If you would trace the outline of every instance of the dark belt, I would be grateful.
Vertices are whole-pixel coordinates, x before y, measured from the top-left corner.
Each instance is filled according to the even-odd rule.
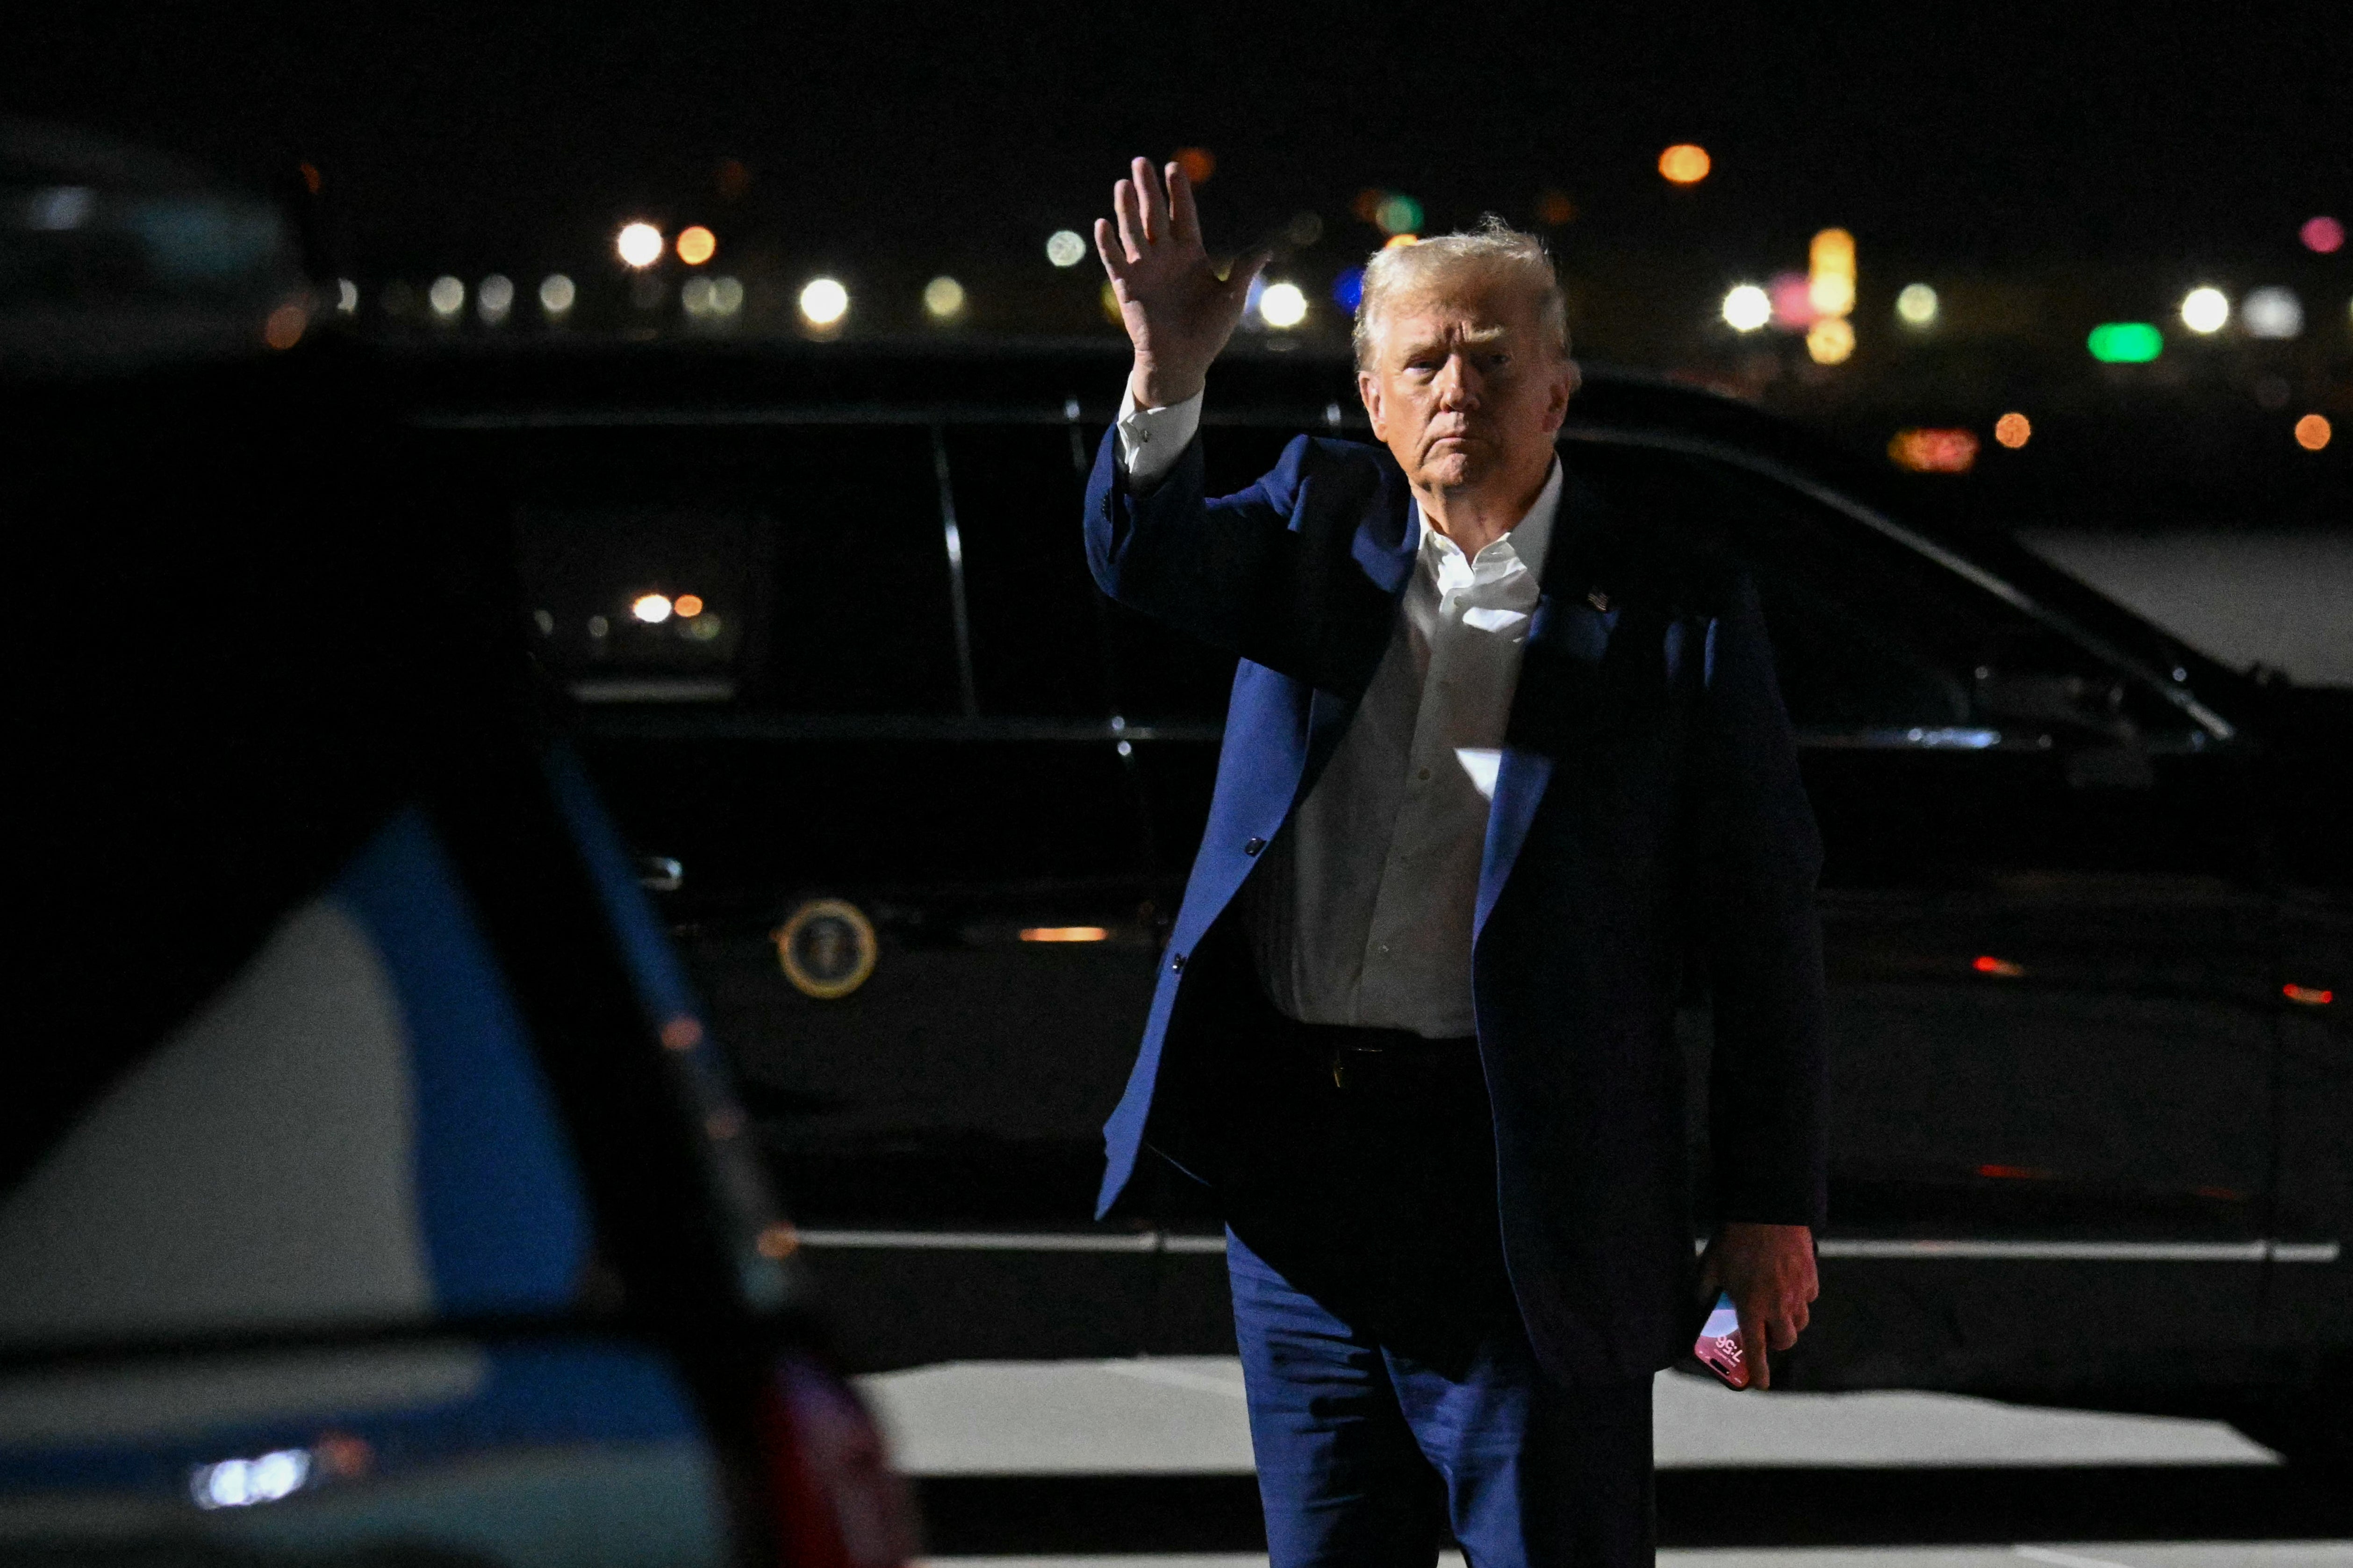
[[[1329,1070],[1335,1087],[1343,1089],[1383,1080],[1418,1079],[1435,1073],[1460,1071],[1476,1063],[1476,1037],[1430,1037],[1404,1029],[1320,1025],[1286,1021],[1297,1040],[1317,1063]]]

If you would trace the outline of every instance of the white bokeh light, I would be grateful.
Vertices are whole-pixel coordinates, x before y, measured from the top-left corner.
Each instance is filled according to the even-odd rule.
[[[2218,288],[2201,287],[2193,289],[2183,299],[2179,311],[2181,321],[2189,331],[2201,334],[2211,334],[2221,330],[2230,321],[2231,306],[2227,298]]]
[[[742,310],[745,298],[744,287],[741,280],[733,276],[723,275],[712,279],[711,289],[711,308],[713,313],[723,317],[734,315]]]
[[[486,324],[496,325],[504,321],[512,310],[516,291],[512,281],[504,275],[494,273],[484,278],[476,290],[477,313]]]
[[[2304,326],[2304,310],[2300,299],[2291,289],[2274,286],[2256,289],[2246,296],[2240,311],[2249,334],[2257,338],[2279,340],[2292,339],[2300,335]]]
[[[551,317],[559,317],[568,313],[576,300],[576,289],[571,279],[563,273],[554,273],[543,279],[537,290],[539,301],[543,311]]]
[[[461,280],[453,276],[445,275],[435,279],[427,291],[428,303],[435,315],[444,320],[454,319],[463,308],[467,290]]]
[[[1729,290],[1722,301],[1721,313],[1725,322],[1738,331],[1748,332],[1763,328],[1772,319],[1773,310],[1771,299],[1765,289],[1753,284],[1742,284]]]
[[[1295,328],[1304,321],[1308,309],[1305,295],[1296,285],[1287,282],[1274,282],[1266,287],[1257,302],[1260,315],[1269,326],[1279,329]]]
[[[1046,253],[1050,263],[1057,268],[1066,268],[1075,266],[1085,258],[1087,243],[1077,232],[1065,229],[1058,231],[1049,237],[1046,246]]]
[[[1936,290],[1924,281],[1907,284],[1899,293],[1895,304],[1896,314],[1903,322],[1916,329],[1932,325],[1939,315],[1940,302]]]
[[[639,622],[649,625],[659,624],[670,618],[674,609],[673,602],[667,596],[657,593],[642,595],[633,600],[629,607],[631,616]]]
[[[665,247],[662,233],[652,225],[645,222],[633,222],[623,226],[617,237],[617,249],[622,260],[632,268],[645,268],[659,260],[663,254]]]
[[[846,316],[849,302],[849,292],[841,283],[831,278],[820,277],[808,282],[800,292],[798,302],[800,313],[811,325],[822,328],[836,325]]]
[[[954,320],[962,315],[967,301],[966,291],[962,284],[953,277],[943,275],[933,279],[926,284],[922,296],[924,310],[931,319],[943,321]]]

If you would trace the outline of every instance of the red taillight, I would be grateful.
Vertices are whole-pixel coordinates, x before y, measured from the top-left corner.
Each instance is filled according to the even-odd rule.
[[[889,1463],[887,1446],[871,1417],[848,1385],[810,1361],[796,1356],[783,1359],[761,1401],[762,1436],[780,1560],[790,1568],[901,1568],[920,1548],[909,1490]]]
[[[2023,966],[2013,962],[1990,955],[1980,955],[1972,960],[1972,966],[1978,973],[2005,977],[2019,977],[2025,973]]]
[[[2325,988],[2306,986],[2290,984],[2283,986],[2283,994],[2289,1001],[2306,1005],[2328,1005],[2334,1001],[2333,990]]]

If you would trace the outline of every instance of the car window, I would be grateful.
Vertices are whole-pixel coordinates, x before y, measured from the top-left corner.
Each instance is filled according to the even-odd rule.
[[[1817,739],[1910,731],[1998,731],[2005,727],[2085,738],[2124,739],[2139,731],[2180,729],[2179,714],[2141,682],[2113,668],[2023,607],[1900,540],[1894,539],[1777,479],[1718,460],[1638,447],[1580,443],[1572,459],[1622,507],[1651,525],[1728,542],[1757,583],[1786,704],[1800,733]]]
[[[514,437],[509,450],[520,568],[543,658],[586,700],[720,700],[790,712],[841,715],[949,713],[960,705],[951,572],[930,432],[922,426],[823,426],[540,431]]]
[[[1083,478],[1074,467],[1071,427],[1049,426],[953,426],[943,431],[965,568],[977,700],[983,715],[1105,719],[1113,710],[1104,658],[1108,605],[1090,577],[1079,536]]]

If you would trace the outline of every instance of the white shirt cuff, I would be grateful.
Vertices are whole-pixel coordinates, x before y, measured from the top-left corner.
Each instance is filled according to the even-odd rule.
[[[1149,489],[1174,468],[1198,428],[1204,393],[1173,405],[1147,408],[1137,405],[1131,390],[1124,394],[1116,426],[1119,460],[1128,474],[1132,487],[1139,490]]]

